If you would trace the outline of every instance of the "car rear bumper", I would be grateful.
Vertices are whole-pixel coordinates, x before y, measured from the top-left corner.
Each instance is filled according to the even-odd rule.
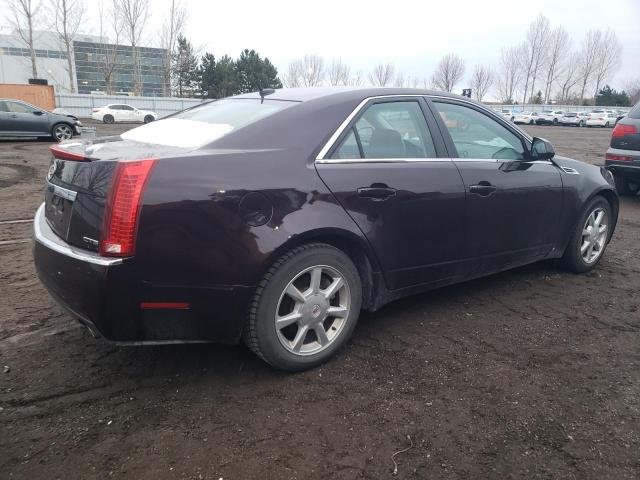
[[[630,160],[619,161],[607,160],[604,162],[606,167],[613,172],[628,178],[640,179],[640,151],[609,148],[607,151],[607,155],[613,155],[630,158]]]
[[[254,289],[246,286],[220,285],[198,286],[174,285],[157,285],[144,279],[144,273],[139,271],[134,258],[124,259],[113,259],[102,257],[95,253],[70,246],[54,233],[44,218],[44,203],[37,211],[34,221],[34,261],[39,278],[54,300],[76,317],[94,333],[112,342],[126,344],[148,344],[198,342],[236,343],[240,338],[246,309]],[[187,304],[176,307],[178,303]]]

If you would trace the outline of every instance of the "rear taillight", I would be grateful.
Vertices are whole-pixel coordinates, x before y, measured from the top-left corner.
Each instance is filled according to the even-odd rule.
[[[615,127],[612,133],[612,138],[618,138],[622,137],[626,135],[638,134],[638,128],[634,125],[626,125],[618,123]]]
[[[118,162],[112,180],[106,206],[99,249],[101,255],[121,257],[134,255],[139,215],[143,190],[155,164],[155,160],[128,161]]]
[[[633,161],[633,158],[629,156],[611,154],[607,153],[605,157],[607,159],[605,160],[616,161]]]

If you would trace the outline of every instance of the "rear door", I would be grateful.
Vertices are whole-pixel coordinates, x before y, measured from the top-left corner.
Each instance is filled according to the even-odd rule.
[[[467,196],[464,256],[471,261],[471,275],[476,276],[544,258],[558,240],[559,225],[563,204],[563,186],[559,169],[549,161],[528,161],[528,141],[516,128],[491,116],[480,107],[474,104],[451,99],[433,99],[433,106],[439,114],[437,120],[446,134],[445,140],[464,181]]]
[[[424,100],[419,97],[389,97],[371,100],[361,108],[326,155],[316,160],[316,168],[321,178],[360,228],[374,249],[382,267],[388,288],[397,289],[419,284],[447,283],[460,273],[459,262],[463,246],[465,193],[460,174],[451,159],[447,155],[442,138]]]

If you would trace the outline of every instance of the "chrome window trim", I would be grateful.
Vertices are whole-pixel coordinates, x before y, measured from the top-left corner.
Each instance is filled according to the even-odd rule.
[[[453,159],[440,157],[438,158],[373,158],[341,159],[317,159],[314,163],[321,164],[351,164],[374,163],[438,163],[451,162]]]
[[[478,107],[495,117],[500,119],[500,116],[484,105],[468,101],[462,98],[452,97],[440,95],[420,94],[388,94],[368,97],[362,100],[340,125],[325,144],[319,152],[314,161],[317,163],[378,163],[407,162],[446,161],[452,159],[432,158],[406,159],[378,159],[374,158],[356,159],[329,159],[325,157],[354,118],[369,101],[388,98],[415,98],[436,99],[454,101]],[[511,126],[529,142],[532,142],[532,137],[514,124],[509,126]],[[461,159],[454,158],[456,161]]]
[[[34,221],[34,237],[35,241],[50,249],[73,259],[102,266],[111,266],[123,263],[123,258],[118,258],[111,259],[100,256],[96,253],[75,248],[69,245],[57,236],[51,229],[47,223],[44,214],[45,204],[42,203],[35,214]]]

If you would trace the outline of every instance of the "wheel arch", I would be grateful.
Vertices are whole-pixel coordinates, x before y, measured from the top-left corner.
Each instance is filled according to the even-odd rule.
[[[612,211],[612,223],[609,235],[609,239],[612,237],[616,227],[619,210],[619,200],[618,196],[614,190],[610,188],[603,187],[592,193],[585,203],[590,201],[597,196],[600,196],[605,198],[611,207]]]
[[[360,275],[363,291],[362,308],[366,309],[374,305],[378,288],[378,283],[381,279],[379,264],[377,258],[366,240],[350,231],[336,228],[321,228],[292,236],[289,240],[278,247],[267,257],[261,269],[260,276],[264,276],[271,266],[284,254],[302,245],[312,243],[321,243],[330,245],[344,252],[354,263]]]

